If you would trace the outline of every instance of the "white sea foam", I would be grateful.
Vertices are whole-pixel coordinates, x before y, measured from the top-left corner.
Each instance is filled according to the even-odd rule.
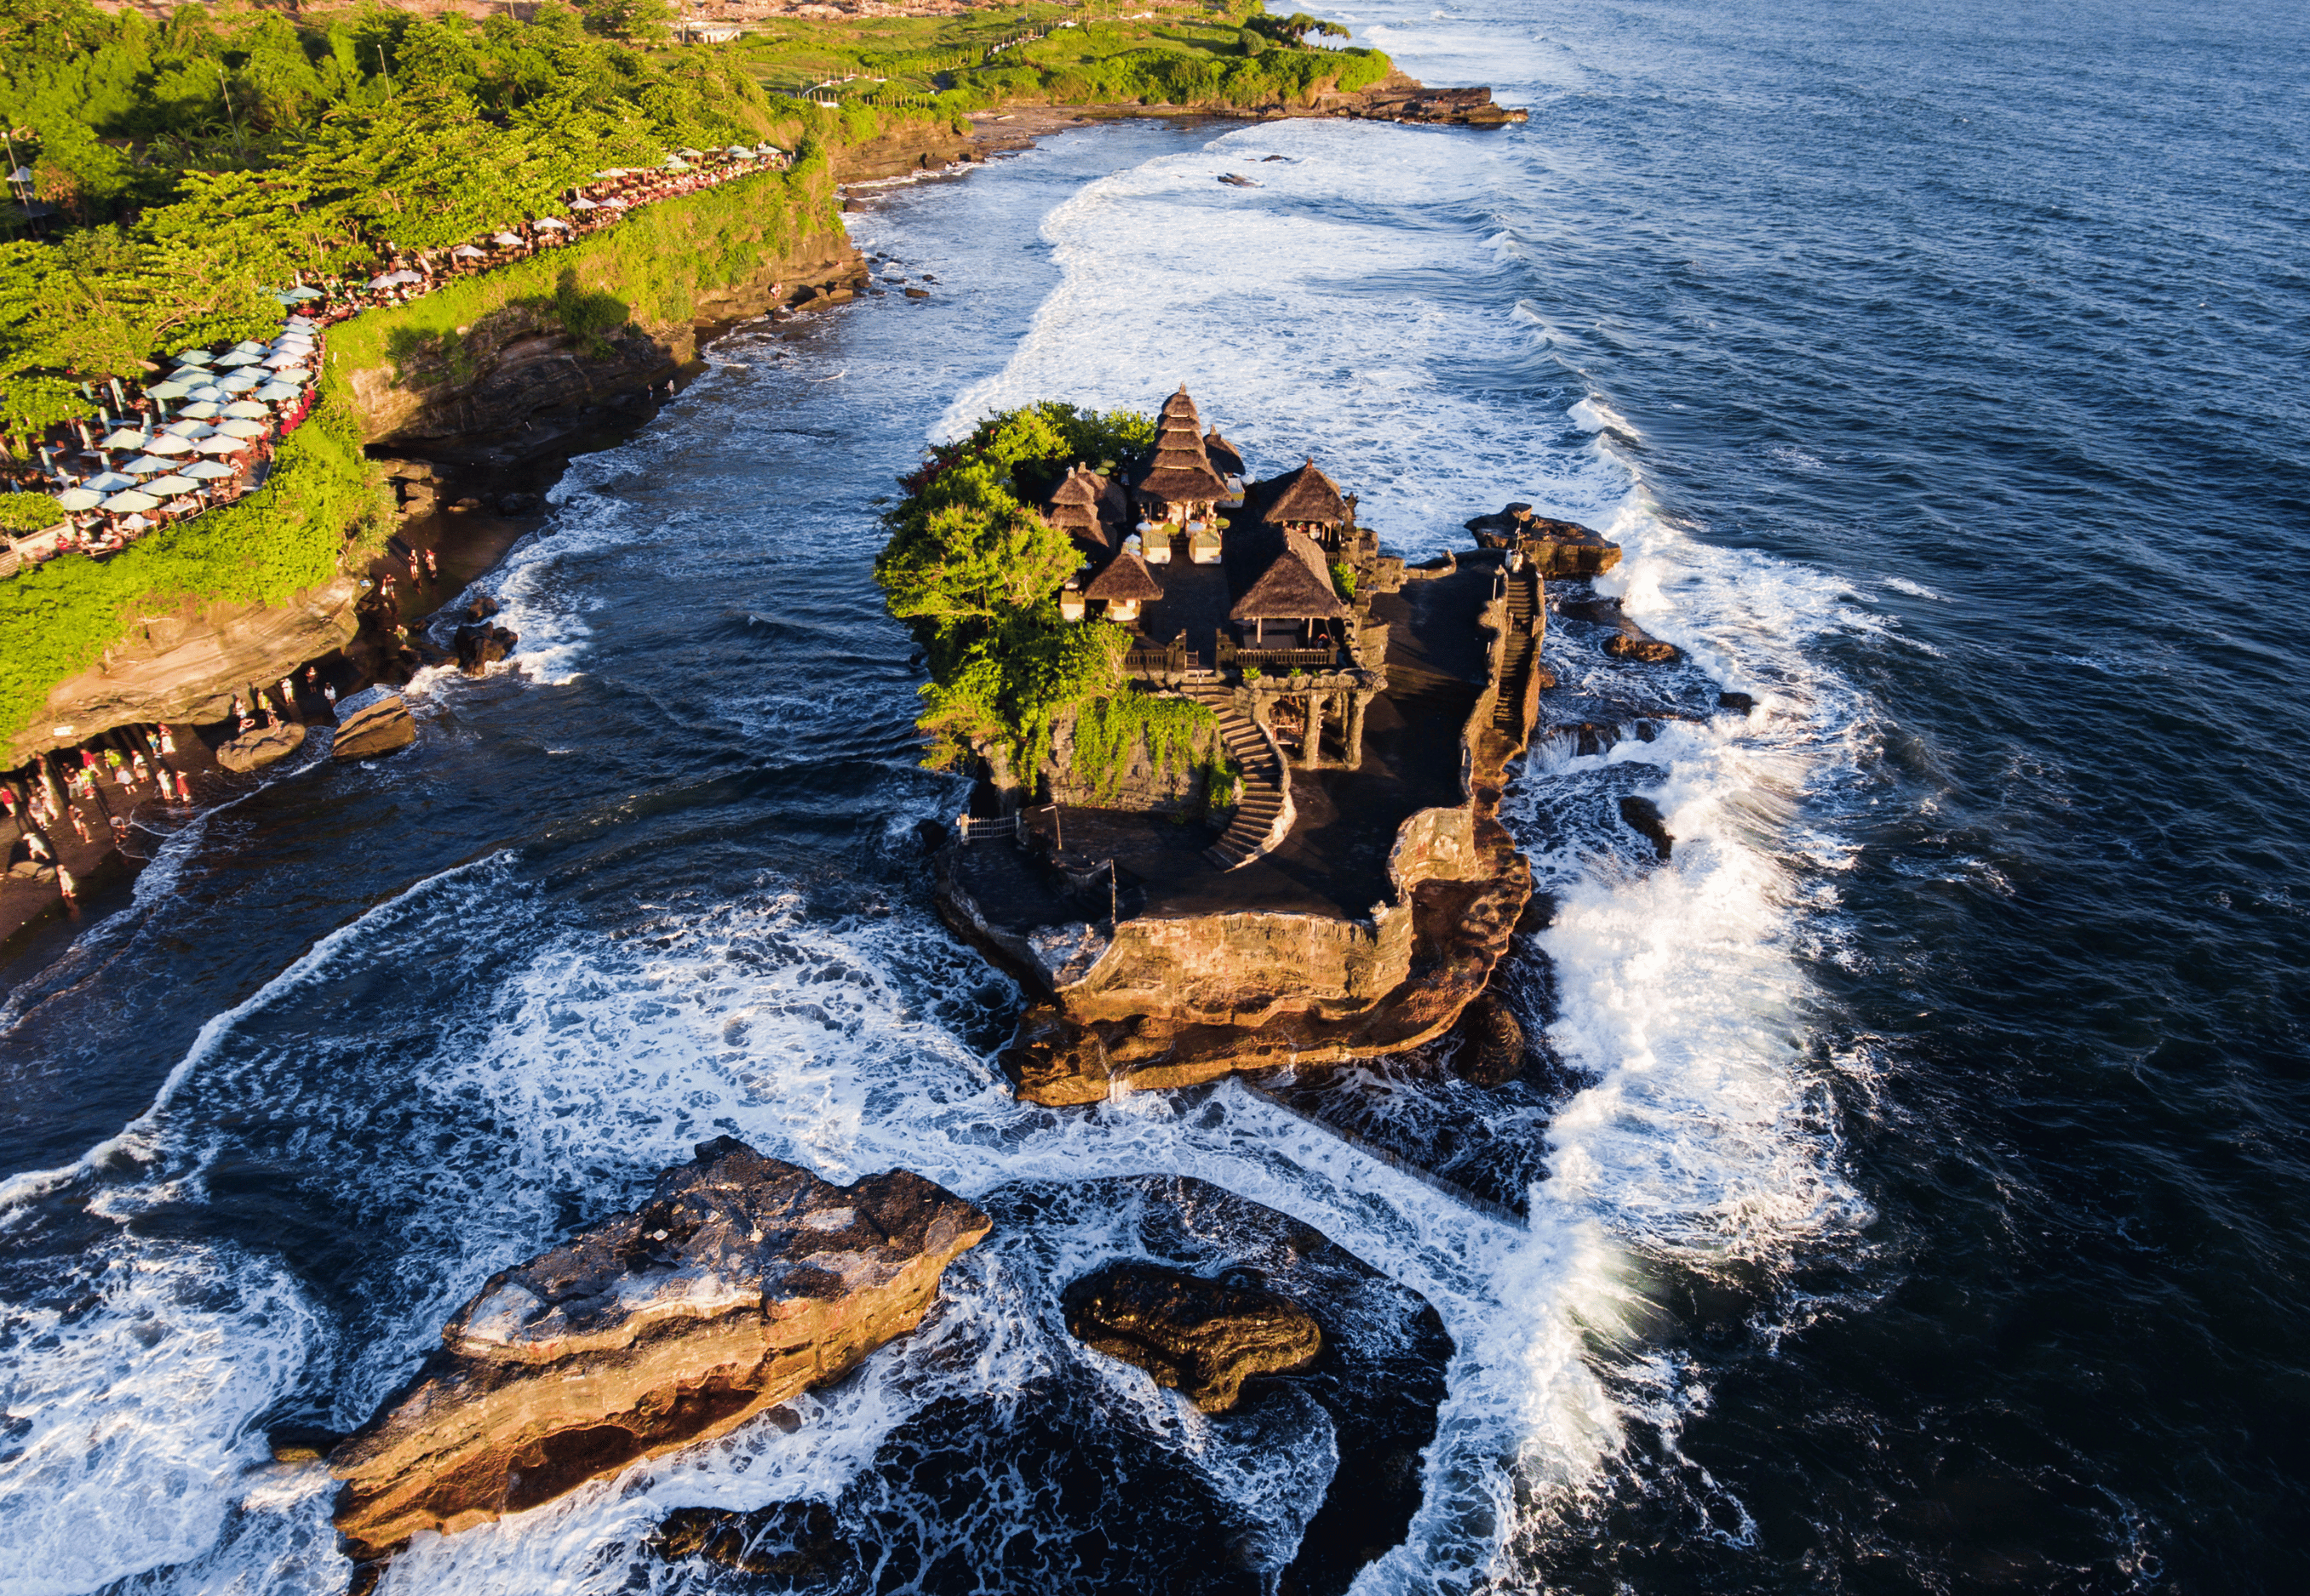
[[[1406,225],[1404,194],[1449,208],[1481,196],[1497,158],[1469,141],[1351,125],[1302,123],[1251,128],[1087,186],[1045,226],[1065,275],[1003,373],[964,392],[937,426],[950,436],[991,408],[1043,395],[1147,406],[1180,381],[1263,471],[1312,447],[1394,546],[1417,555],[1463,542],[1459,521],[1512,497],[1605,527],[1628,551],[1607,588],[1720,683],[1754,693],[1762,707],[1581,759],[1557,746],[1538,756],[1507,811],[1560,906],[1546,941],[1560,986],[1556,1045],[1594,1080],[1559,1115],[1526,1229],[1487,1219],[1232,1083],[1196,1103],[1142,1093],[1077,1115],[1020,1106],[973,1043],[1007,989],[929,918],[909,912],[828,920],[772,869],[716,902],[642,906],[648,932],[612,939],[561,920],[500,869],[445,886],[434,958],[471,962],[439,976],[471,996],[436,1026],[427,1052],[317,1074],[295,1048],[242,1045],[203,1084],[204,1113],[288,1119],[349,1207],[394,1215],[378,1242],[396,1261],[329,1386],[341,1423],[362,1418],[490,1272],[552,1241],[568,1219],[630,1203],[648,1175],[725,1131],[838,1181],[901,1164],[972,1196],[1015,1180],[1163,1171],[1196,1175],[1305,1220],[1434,1303],[1458,1346],[1412,1537],[1364,1575],[1362,1592],[1465,1589],[1494,1574],[1535,1519],[1594,1488],[1636,1427],[1669,1436],[1706,1394],[1685,1361],[1646,1342],[1647,1296],[1660,1271],[1779,1264],[1867,1217],[1845,1182],[1806,1037],[1809,1001],[1796,946],[1833,892],[1839,844],[1806,817],[1847,768],[1865,716],[1811,648],[1829,629],[1870,624],[1819,575],[1702,543],[1657,513],[1622,445],[1635,432],[1594,395],[1568,415],[1489,396],[1471,371],[1538,369],[1548,330],[1454,286],[1484,255],[1464,225]],[[715,1445],[642,1464],[498,1525],[414,1545],[393,1573],[395,1591],[569,1592],[630,1589],[646,1530],[673,1505],[741,1507],[834,1495],[859,1478],[884,1438],[939,1392],[1018,1392],[1049,1353],[989,1248],[956,1266],[942,1315],[847,1383]],[[204,1506],[149,1544],[186,1589],[312,1590],[342,1582],[313,1472],[258,1470],[228,1513]],[[543,681],[580,669],[588,635],[559,562],[637,536],[616,454],[589,457],[556,494],[559,536],[525,544],[494,587]],[[199,1127],[164,1111],[249,1014],[369,950],[357,922],[208,1028],[126,1140],[195,1180],[206,1154]],[[1612,804],[1631,789],[1655,797],[1678,843],[1670,862],[1639,861]],[[1290,1519],[1306,1479],[1255,1468],[1249,1486]],[[1272,152],[1258,192],[1225,189],[1212,176]],[[100,1422],[109,1399],[91,1386],[74,1421]],[[1177,1401],[1118,1369],[1132,1401]]]
[[[9,1423],[0,1482],[0,1583],[15,1596],[66,1596],[199,1555],[214,1542],[240,1491],[240,1473],[265,1457],[264,1439],[250,1422],[300,1375],[317,1320],[294,1284],[278,1267],[219,1247],[146,1242],[121,1234],[82,1260],[88,1299],[60,1307],[0,1306],[0,1332],[12,1350],[0,1367],[0,1409]]]

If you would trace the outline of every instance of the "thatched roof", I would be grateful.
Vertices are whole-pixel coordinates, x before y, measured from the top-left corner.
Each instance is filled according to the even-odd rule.
[[[1308,459],[1303,465],[1277,481],[1262,510],[1266,519],[1279,523],[1303,523],[1338,525],[1350,520],[1347,506],[1334,483]]]
[[[1229,610],[1230,620],[1342,619],[1350,613],[1337,595],[1322,551],[1304,533],[1283,533],[1283,545],[1265,569]]]
[[[1046,501],[1045,518],[1053,525],[1069,533],[1080,542],[1102,551],[1111,550],[1118,543],[1112,524],[1120,521],[1120,493],[1106,477],[1079,465],[1072,468]]]
[[[1154,456],[1149,472],[1135,487],[1142,496],[1173,502],[1211,501],[1224,496],[1227,487],[1205,455],[1197,412],[1183,386],[1163,404]]]
[[[1219,434],[1214,425],[1203,440],[1205,457],[1215,472],[1224,475],[1239,477],[1244,474],[1246,467],[1239,452]]]
[[[1151,602],[1163,598],[1163,591],[1140,553],[1126,551],[1117,555],[1082,589],[1084,598],[1107,602],[1133,601]]]

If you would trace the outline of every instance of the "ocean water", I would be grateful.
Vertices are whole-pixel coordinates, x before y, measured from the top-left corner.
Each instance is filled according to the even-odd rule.
[[[2310,1121],[2303,1045],[2301,557],[2310,541],[2308,38],[2300,17],[2252,6],[1728,5],[1355,7],[1356,29],[1429,82],[1489,82],[1533,119],[1498,134],[1356,125],[1102,128],[884,198],[850,220],[861,245],[940,279],[931,301],[868,300],[784,336],[742,329],[650,430],[572,468],[550,527],[486,580],[523,645],[486,680],[421,679],[419,746],[386,762],[282,773],[166,838],[139,886],[0,980],[0,1589],[34,1592],[341,1590],[324,1471],[269,1461],[268,1427],[361,1420],[487,1275],[633,1197],[694,1141],[727,1131],[839,1180],[903,1163],[974,1197],[1032,1181],[1185,1173],[1303,1219],[1435,1305],[1457,1347],[1412,1531],[1358,1590],[2289,1590],[2306,1548]],[[1315,454],[1398,551],[1424,556],[1511,498],[1604,528],[1628,550],[1607,586],[1690,661],[1665,672],[1611,662],[1577,620],[1550,632],[1564,706],[1693,710],[1654,740],[1536,750],[1507,811],[1559,911],[1505,979],[1560,1063],[1545,1122],[1504,1106],[1496,1130],[1535,1142],[1525,1226],[1481,1215],[1237,1085],[1057,1113],[1016,1105],[993,1067],[1017,993],[932,916],[912,827],[957,808],[959,785],[916,768],[908,644],[869,583],[875,504],[925,443],[1029,396],[1150,406],[1181,382],[1263,473]],[[736,1588],[641,1547],[671,1508],[828,1502],[915,1553],[825,1589],[1064,1589],[1035,1559],[1031,1457],[943,1515],[892,1473],[894,1438],[1038,1389],[1066,1351],[1042,1305],[1055,1281],[1130,1244],[1094,1210],[958,1264],[934,1323],[794,1414],[404,1557],[388,1591],[540,1592]],[[1181,1420],[1174,1399],[1119,1376],[1108,1395],[1177,1471],[1279,1546],[1304,1520],[1323,1455]],[[1654,797],[1679,843],[1665,864],[1616,815],[1622,794]]]

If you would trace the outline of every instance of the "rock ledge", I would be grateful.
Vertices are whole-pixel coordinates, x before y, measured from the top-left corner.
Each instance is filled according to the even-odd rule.
[[[335,1522],[351,1555],[366,1560],[389,1555],[420,1530],[455,1531],[538,1505],[641,1458],[723,1435],[760,1410],[847,1372],[881,1345],[914,1329],[935,1297],[947,1263],[986,1236],[991,1223],[978,1209],[913,1173],[897,1170],[841,1188],[725,1137],[699,1146],[696,1160],[662,1175],[644,1208],[602,1220],[560,1247],[491,1279],[444,1328],[444,1346],[372,1420],[333,1452],[330,1466],[343,1482]]]

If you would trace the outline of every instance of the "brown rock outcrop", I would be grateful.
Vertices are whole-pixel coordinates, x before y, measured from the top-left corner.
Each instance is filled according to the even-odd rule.
[[[1680,652],[1673,645],[1643,633],[1630,626],[1607,638],[1603,645],[1603,651],[1611,657],[1647,664],[1671,664],[1680,658]]]
[[[1550,577],[1595,576],[1610,570],[1619,563],[1623,551],[1593,530],[1576,523],[1537,516],[1529,503],[1513,502],[1496,514],[1473,517],[1464,524],[1483,548],[1520,550],[1528,567]]]
[[[1623,821],[1653,844],[1658,860],[1664,862],[1672,857],[1674,837],[1666,828],[1663,813],[1653,800],[1637,796],[1624,796],[1620,800],[1619,810]]]
[[[266,767],[299,751],[306,742],[308,728],[300,724],[282,724],[242,734],[219,748],[215,755],[218,765],[230,772],[248,773]]]
[[[725,1137],[699,1145],[695,1160],[662,1175],[644,1208],[602,1220],[560,1247],[491,1279],[444,1328],[444,1346],[372,1420],[333,1452],[330,1467],[344,1482],[335,1523],[352,1556],[368,1560],[388,1555],[421,1529],[455,1531],[538,1505],[641,1458],[726,1434],[753,1414],[840,1375],[921,1321],[949,1262],[986,1236],[991,1223],[978,1209],[916,1175],[898,1170],[840,1187]]]
[[[390,693],[354,711],[340,721],[331,751],[335,760],[345,761],[373,758],[396,751],[416,741],[416,727],[403,698]]]
[[[116,726],[169,723],[211,724],[227,717],[231,699],[254,681],[274,681],[351,641],[358,629],[359,578],[346,574],[274,607],[217,604],[205,612],[141,619],[124,641],[107,650],[100,664],[59,684],[0,761],[0,766],[18,765],[45,749],[68,748]]]
[[[1247,1378],[1304,1368],[1317,1357],[1324,1343],[1319,1324],[1307,1310],[1273,1293],[1229,1279],[1208,1279],[1159,1264],[1120,1261],[1072,1283],[1061,1296],[1069,1331],[1093,1349],[1145,1369],[1159,1385],[1183,1390],[1203,1412],[1223,1413],[1234,1409]]]
[[[455,635],[455,650],[461,672],[468,676],[479,676],[485,673],[489,665],[505,660],[518,644],[518,634],[502,627],[476,622],[459,628]]]

